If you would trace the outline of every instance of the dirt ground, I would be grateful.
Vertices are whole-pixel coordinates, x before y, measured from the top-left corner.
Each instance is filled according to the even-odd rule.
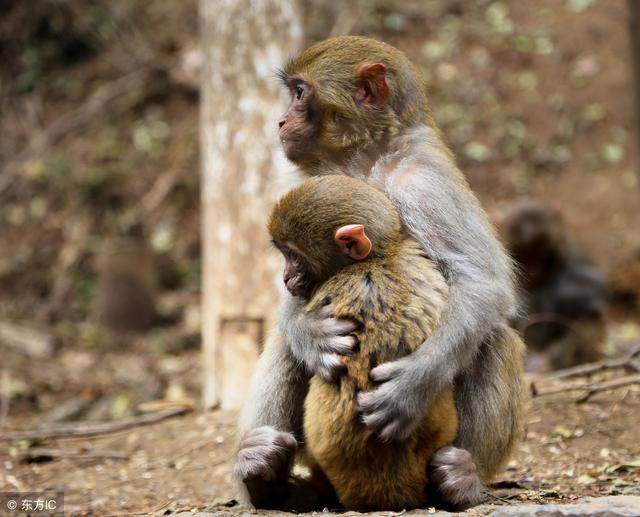
[[[50,449],[86,453],[122,454],[118,459],[51,458],[46,456],[24,459],[26,442],[0,445],[0,490],[24,491],[50,489],[64,492],[66,509],[71,515],[96,514],[100,515],[205,510],[234,511],[229,467],[234,451],[234,413],[215,411],[207,413],[193,413],[148,426],[89,439],[50,440],[36,445]],[[527,413],[524,439],[517,446],[511,460],[494,482],[492,505],[516,504],[523,502],[570,502],[585,496],[606,495],[640,495],[640,387],[634,386],[594,395],[587,403],[575,403],[579,392],[566,393],[533,398]]]
[[[42,332],[49,349],[40,356],[0,342],[0,432],[77,421],[116,421],[139,414],[141,403],[157,400],[197,405],[200,394],[200,232],[198,156],[198,89],[186,72],[197,48],[197,2],[145,2],[80,0],[73,2],[8,3],[0,21],[0,166],[16,172],[8,188],[0,194],[0,321]],[[358,16],[334,1],[303,1],[307,43],[325,37],[341,23],[345,31],[380,38],[406,51],[427,76],[434,116],[475,191],[491,214],[510,200],[531,196],[560,206],[572,231],[628,302],[612,311],[612,336],[604,351],[608,358],[621,354],[630,343],[640,343],[640,240],[633,101],[625,0],[462,1],[458,0],[362,0],[351,3],[363,9]],[[233,498],[229,474],[235,415],[226,412],[195,413],[93,439],[0,442],[0,491],[62,489],[69,514],[127,514],[221,508]],[[557,501],[565,502],[589,495],[640,494],[640,388],[636,385],[596,395],[585,404],[576,404],[577,392],[534,398],[529,409],[525,436],[496,482],[492,504]],[[95,300],[101,288],[97,264],[102,244],[140,227],[156,261],[154,297],[162,323],[138,335],[111,335],[95,322]],[[127,94],[51,144],[32,153],[33,136],[46,134],[60,117],[83,107],[95,92],[140,69],[142,62],[153,69],[152,80],[130,83]],[[54,449],[34,456],[34,448]]]

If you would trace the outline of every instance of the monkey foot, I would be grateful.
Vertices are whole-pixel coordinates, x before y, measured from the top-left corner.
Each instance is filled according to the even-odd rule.
[[[442,500],[456,508],[466,508],[481,503],[486,497],[486,491],[479,477],[477,470],[470,453],[466,450],[451,446],[445,446],[435,452],[431,461],[431,480],[435,485]]]

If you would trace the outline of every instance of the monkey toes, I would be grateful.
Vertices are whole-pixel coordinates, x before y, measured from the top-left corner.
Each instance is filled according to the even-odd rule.
[[[293,434],[278,431],[268,426],[264,426],[252,430],[246,433],[241,442],[234,470],[234,474],[245,482],[253,479],[260,478],[265,481],[287,480],[297,449],[297,442]]]
[[[431,461],[431,480],[436,486],[439,493],[445,502],[457,508],[463,508],[478,504],[486,498],[486,491],[479,477],[477,470],[470,453],[466,450],[451,446],[445,446],[436,451]]]

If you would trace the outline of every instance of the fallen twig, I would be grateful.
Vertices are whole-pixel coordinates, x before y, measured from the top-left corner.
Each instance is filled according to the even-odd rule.
[[[180,170],[176,168],[171,168],[159,176],[151,188],[143,197],[140,202],[142,209],[145,214],[151,214],[163,203],[165,199],[174,187],[180,175]]]
[[[174,502],[172,499],[169,499],[164,502],[156,507],[148,508],[142,511],[126,512],[120,512],[113,514],[107,514],[106,517],[117,517],[132,516],[152,515],[164,509]]]
[[[152,462],[149,466],[149,468],[161,467],[165,467],[176,464],[177,460],[194,452],[209,445],[216,445],[216,443],[212,437],[209,437],[204,440],[202,440],[193,445],[187,447],[179,451],[169,459],[165,459]]]
[[[545,375],[545,378],[554,379],[564,379],[572,377],[587,375],[610,369],[623,368],[636,372],[640,372],[640,361],[637,359],[640,354],[640,346],[637,346],[629,353],[623,357],[585,364],[551,372]]]
[[[513,501],[507,498],[505,498],[489,492],[486,492],[486,497],[490,499],[494,499],[503,503],[507,505],[513,505]]]
[[[587,401],[592,395],[599,392],[606,391],[633,384],[640,384],[640,374],[636,374],[597,383],[586,383],[558,386],[545,389],[540,389],[532,383],[531,387],[533,396],[537,397],[550,395],[574,391],[585,391],[587,392],[575,401],[580,403]]]
[[[32,357],[43,358],[50,356],[53,350],[53,336],[34,328],[7,322],[0,322],[0,343],[11,347]]]
[[[83,128],[96,118],[100,113],[110,112],[111,103],[116,99],[126,95],[130,95],[135,89],[133,85],[148,83],[154,70],[147,66],[142,66],[124,75],[117,79],[98,88],[88,99],[84,104],[77,108],[60,116],[39,134],[34,135],[29,144],[8,163],[4,166],[0,178],[0,195],[9,187],[16,176],[22,164],[40,154],[59,141],[69,132]]]
[[[640,375],[633,375],[593,384],[588,387],[588,391],[576,400],[577,403],[583,403],[587,401],[595,394],[604,391],[606,391],[634,384],[640,384]]]
[[[0,433],[0,441],[29,440],[38,440],[58,438],[89,437],[113,433],[126,430],[137,427],[153,424],[169,418],[185,414],[192,409],[189,407],[178,407],[154,413],[119,421],[108,422],[85,423],[70,425],[58,426],[32,430],[22,431],[12,431]]]
[[[92,460],[111,459],[122,460],[126,460],[130,457],[125,453],[105,450],[99,451],[75,451],[59,449],[41,448],[30,448],[17,454],[18,459],[22,462],[45,461],[57,459],[78,459],[83,460],[87,459]]]
[[[46,423],[60,422],[73,419],[87,410],[98,398],[98,393],[91,392],[89,393],[84,393],[80,395],[59,403],[52,409],[42,414],[39,420]]]
[[[38,315],[40,319],[48,322],[52,320],[62,309],[66,307],[74,285],[72,271],[76,271],[79,266],[79,264],[88,253],[87,247],[88,237],[90,230],[89,225],[87,221],[80,221],[74,224],[65,226],[64,233],[65,245],[62,246],[55,265],[56,277],[48,300]]]

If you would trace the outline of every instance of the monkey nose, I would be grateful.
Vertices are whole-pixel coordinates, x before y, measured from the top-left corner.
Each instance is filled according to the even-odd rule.
[[[278,123],[279,128],[281,128],[285,125],[286,121],[286,120],[287,119],[283,118],[279,120]]]

